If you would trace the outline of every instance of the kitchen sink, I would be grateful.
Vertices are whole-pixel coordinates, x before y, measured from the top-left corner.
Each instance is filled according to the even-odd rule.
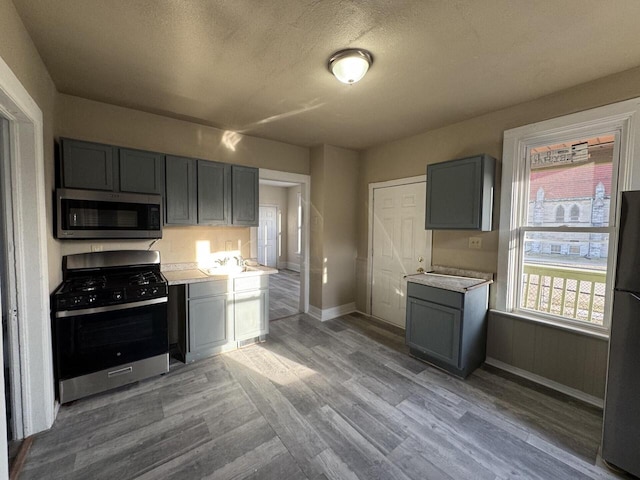
[[[226,266],[222,267],[216,267],[205,269],[199,269],[204,273],[211,276],[228,275],[233,275],[241,273],[250,272],[255,272],[260,271],[259,267],[247,266]]]

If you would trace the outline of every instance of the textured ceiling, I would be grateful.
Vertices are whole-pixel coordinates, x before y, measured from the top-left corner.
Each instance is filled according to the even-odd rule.
[[[329,0],[13,0],[60,92],[305,146],[327,143],[352,148],[363,148],[431,129],[521,102],[640,65],[640,0],[627,0]],[[325,64],[332,51],[347,47],[369,48],[375,61],[367,76],[353,87],[341,84],[329,74]]]

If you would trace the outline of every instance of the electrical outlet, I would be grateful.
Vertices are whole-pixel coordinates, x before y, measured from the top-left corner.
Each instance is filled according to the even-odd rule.
[[[92,244],[91,247],[91,252],[102,252],[103,250],[103,245],[99,244]]]
[[[468,246],[471,249],[481,249],[482,247],[482,238],[480,237],[469,237],[469,241]]]

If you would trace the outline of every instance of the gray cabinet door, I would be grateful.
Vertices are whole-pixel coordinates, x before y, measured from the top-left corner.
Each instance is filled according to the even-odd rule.
[[[62,184],[66,188],[73,188],[114,191],[114,161],[116,149],[112,146],[69,139],[61,139]]]
[[[196,165],[194,159],[188,158],[170,156],[166,156],[165,164],[166,176],[166,189],[165,193],[166,209],[166,224],[171,224],[194,225],[198,222],[196,213],[197,205]]]
[[[232,181],[232,224],[244,226],[259,226],[259,209],[258,205],[259,199],[259,170],[256,168],[232,165],[231,169]]]
[[[461,310],[455,309],[441,305],[409,297],[407,304],[407,323],[406,337],[408,345],[452,366],[459,368],[461,332]]]
[[[491,231],[494,172],[494,159],[486,154],[472,157],[429,165],[427,167],[426,229],[462,229]]]
[[[188,304],[189,311],[188,315],[189,321],[189,353],[195,355],[226,344],[231,340],[227,313],[228,307],[228,295],[220,295],[218,296],[206,297],[189,300]]]
[[[202,160],[197,160],[198,208],[198,224],[215,225],[224,225],[228,224],[228,220],[231,200],[230,189],[230,165]]]
[[[119,187],[120,191],[125,192],[153,194],[158,194],[162,195],[164,192],[164,155],[159,153],[136,150],[130,149],[118,148],[119,162]]]
[[[234,311],[235,333],[235,341],[241,341],[257,337],[268,333],[268,290],[258,290],[234,294]]]

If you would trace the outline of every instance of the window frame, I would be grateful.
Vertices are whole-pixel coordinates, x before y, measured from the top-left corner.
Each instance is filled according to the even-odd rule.
[[[503,148],[501,206],[495,310],[520,318],[607,338],[610,330],[611,309],[617,248],[620,201],[620,192],[632,189],[640,190],[640,159],[634,158],[633,151],[640,152],[640,99],[634,99],[505,131]],[[528,182],[529,162],[527,153],[531,147],[551,144],[557,140],[576,139],[605,134],[603,132],[618,132],[617,150],[614,154],[614,174],[612,178],[611,203],[609,215],[609,227],[591,227],[584,232],[601,229],[603,233],[609,233],[609,254],[607,273],[608,281],[605,294],[605,312],[602,326],[519,308],[519,291],[521,280],[522,258],[524,251],[524,233],[520,230],[527,213],[529,188]],[[529,230],[547,230],[558,231],[564,228],[575,231],[582,227],[525,227]]]

